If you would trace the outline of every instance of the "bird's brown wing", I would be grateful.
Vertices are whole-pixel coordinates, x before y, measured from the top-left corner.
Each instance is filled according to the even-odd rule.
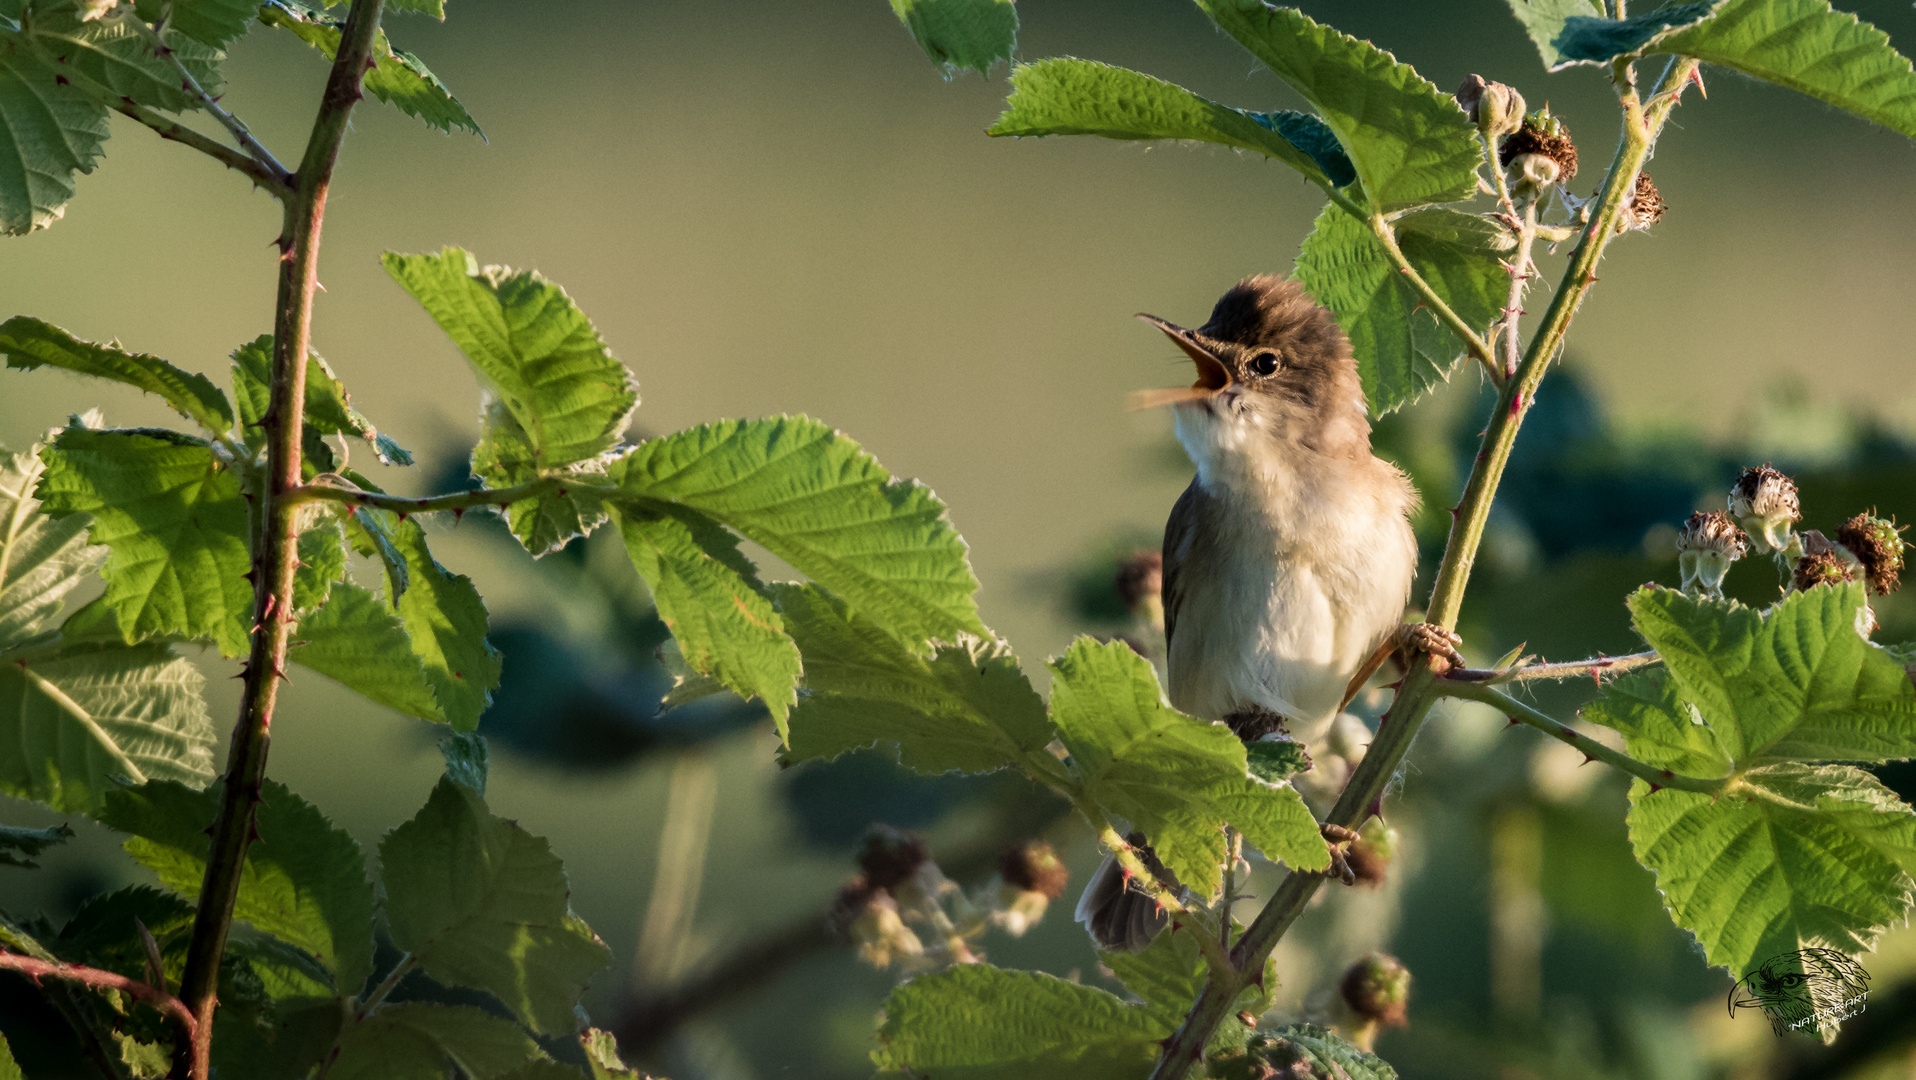
[[[1195,477],[1173,507],[1166,524],[1162,552],[1161,598],[1163,610],[1167,658],[1182,596],[1181,574],[1185,561],[1190,557],[1201,504],[1206,497]]]

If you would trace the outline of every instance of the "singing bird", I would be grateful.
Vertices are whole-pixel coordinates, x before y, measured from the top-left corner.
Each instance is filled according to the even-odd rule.
[[[1200,720],[1226,723],[1246,743],[1281,731],[1307,743],[1322,737],[1352,695],[1393,650],[1423,650],[1463,667],[1456,636],[1438,626],[1402,622],[1416,569],[1417,548],[1409,520],[1418,496],[1404,473],[1372,452],[1368,408],[1349,341],[1331,314],[1291,279],[1259,275],[1238,283],[1217,302],[1208,322],[1192,331],[1147,314],[1138,316],[1167,335],[1196,365],[1197,379],[1190,388],[1141,392],[1134,403],[1174,408],[1176,436],[1196,467],[1196,475],[1171,512],[1163,540],[1162,588],[1170,702]],[[1117,860],[1108,857],[1087,886],[1075,914],[1103,949],[1136,950],[1149,943],[1166,921],[1152,898],[1131,886]],[[1176,885],[1137,835],[1131,840],[1159,880]],[[1327,841],[1349,840],[1349,831],[1327,826]]]

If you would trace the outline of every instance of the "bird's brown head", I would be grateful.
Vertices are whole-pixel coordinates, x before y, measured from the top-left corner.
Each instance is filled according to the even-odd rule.
[[[1245,429],[1323,453],[1369,452],[1367,406],[1350,344],[1331,312],[1314,301],[1295,280],[1265,274],[1240,281],[1220,298],[1206,324],[1190,330],[1151,315],[1138,316],[1167,335],[1197,366],[1197,380],[1188,388],[1141,391],[1132,397],[1134,407],[1177,406],[1181,438],[1197,457],[1191,438],[1206,433],[1222,435],[1226,429]]]

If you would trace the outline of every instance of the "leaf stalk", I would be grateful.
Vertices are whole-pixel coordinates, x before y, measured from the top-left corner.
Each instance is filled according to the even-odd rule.
[[[196,1054],[200,1053],[203,1041],[196,1037],[197,1020],[180,999],[158,987],[105,970],[43,959],[0,950],[0,970],[13,971],[36,981],[50,977],[83,985],[93,989],[117,991],[153,1007],[179,1028],[185,1044],[196,1048]],[[208,1066],[202,1056],[195,1064],[203,1072]]]
[[[1397,270],[1419,295],[1422,300],[1463,343],[1467,351],[1483,366],[1495,385],[1503,385],[1505,376],[1494,355],[1492,348],[1476,330],[1464,321],[1412,266],[1402,251],[1389,220],[1381,213],[1368,216],[1367,222]]]
[[[1434,684],[1434,692],[1441,696],[1480,702],[1499,710],[1514,723],[1522,723],[1564,742],[1585,755],[1658,787],[1671,788],[1713,795],[1723,793],[1732,782],[1729,778],[1713,780],[1685,776],[1647,764],[1585,735],[1491,685],[1473,682],[1454,682],[1448,679],[1437,679]]]
[[[249,157],[291,191],[293,176],[252,133],[248,127],[207,92],[173,49],[167,45],[161,28],[147,22],[129,9],[122,18],[147,40],[155,56],[169,63],[181,80],[182,88],[196,99],[199,105],[229,131]]]

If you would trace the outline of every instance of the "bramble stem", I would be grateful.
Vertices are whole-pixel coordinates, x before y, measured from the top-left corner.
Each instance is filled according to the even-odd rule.
[[[1617,222],[1641,167],[1677,97],[1655,98],[1649,110],[1639,103],[1627,62],[1614,71],[1624,113],[1623,135],[1602,189],[1598,208],[1571,257],[1570,264],[1515,376],[1504,382],[1452,526],[1427,610],[1427,620],[1443,627],[1454,626],[1495,493],[1524,416],[1549,362],[1554,358],[1579,304],[1597,279],[1593,271],[1608,243],[1617,236]],[[1325,878],[1292,872],[1286,877],[1231,951],[1233,971],[1213,973],[1180,1028],[1168,1039],[1150,1080],[1184,1080],[1243,988],[1249,984]],[[1382,797],[1437,696],[1427,657],[1414,660],[1361,763],[1352,775],[1325,822],[1354,829],[1380,808]],[[1698,62],[1687,58],[1672,61],[1659,83],[1659,91],[1681,88]]]
[[[283,203],[290,201],[296,195],[289,177],[282,177],[247,155],[138,103],[68,66],[61,74],[71,86],[109,108],[151,129],[162,138],[195,149],[247,177]]]
[[[179,999],[162,989],[109,971],[37,958],[16,953],[0,951],[0,970],[13,971],[34,980],[50,977],[80,984],[95,989],[118,991],[155,1008],[181,1029],[187,1045],[196,1045],[201,1041],[194,1038],[196,1023],[194,1016]],[[203,1071],[207,1066],[203,1058],[197,1063]]]
[[[270,738],[269,732],[292,626],[292,593],[296,561],[295,503],[284,496],[302,483],[301,439],[320,235],[331,178],[354,105],[363,97],[361,84],[382,13],[383,0],[353,0],[297,179],[297,194],[286,206],[277,298],[270,406],[261,421],[269,439],[265,486],[254,492],[253,581],[256,596],[251,650],[244,673],[240,714],[232,736],[222,792],[179,995],[197,1021],[191,1062],[176,1056],[175,1069],[194,1080],[207,1080],[206,1058],[212,1030],[220,963],[233,917],[246,851],[253,837]]]
[[[160,30],[129,10],[123,20],[135,27],[147,40],[155,56],[169,62],[181,79],[182,89],[195,97],[202,108],[217,119],[233,136],[250,157],[269,173],[290,189],[293,181],[292,175],[234,114],[224,109],[215,98],[206,92],[197,79],[166,43]]]
[[[1559,680],[1588,675],[1600,678],[1604,675],[1621,673],[1659,662],[1662,657],[1652,650],[1614,657],[1595,657],[1583,660],[1554,663],[1542,663],[1507,669],[1454,669],[1444,676],[1444,682],[1467,682],[1493,684],[1542,680]]]
[[[1476,330],[1464,321],[1412,266],[1402,252],[1390,222],[1381,214],[1373,214],[1366,220],[1398,271],[1446,326],[1464,343],[1467,351],[1484,366],[1494,385],[1502,385],[1506,378],[1490,346]]]
[[[1522,723],[1563,741],[1592,760],[1598,760],[1658,787],[1671,788],[1714,795],[1722,792],[1735,782],[1729,778],[1710,780],[1685,776],[1644,763],[1578,732],[1535,708],[1488,684],[1437,679],[1433,685],[1433,692],[1440,696],[1476,701],[1499,709],[1513,724]]]
[[[1521,363],[1520,330],[1523,300],[1534,266],[1531,255],[1536,235],[1537,216],[1536,203],[1533,199],[1524,209],[1518,239],[1516,256],[1511,271],[1511,278],[1502,331],[1505,354],[1503,364],[1503,379],[1513,378]]]
[[[617,490],[604,484],[595,484],[587,477],[552,477],[548,476],[510,487],[480,489],[421,498],[370,492],[322,477],[290,489],[283,496],[288,505],[321,500],[385,510],[404,515],[441,511],[456,511],[482,506],[501,506],[553,492],[564,493],[567,488],[597,488],[607,492]]]

